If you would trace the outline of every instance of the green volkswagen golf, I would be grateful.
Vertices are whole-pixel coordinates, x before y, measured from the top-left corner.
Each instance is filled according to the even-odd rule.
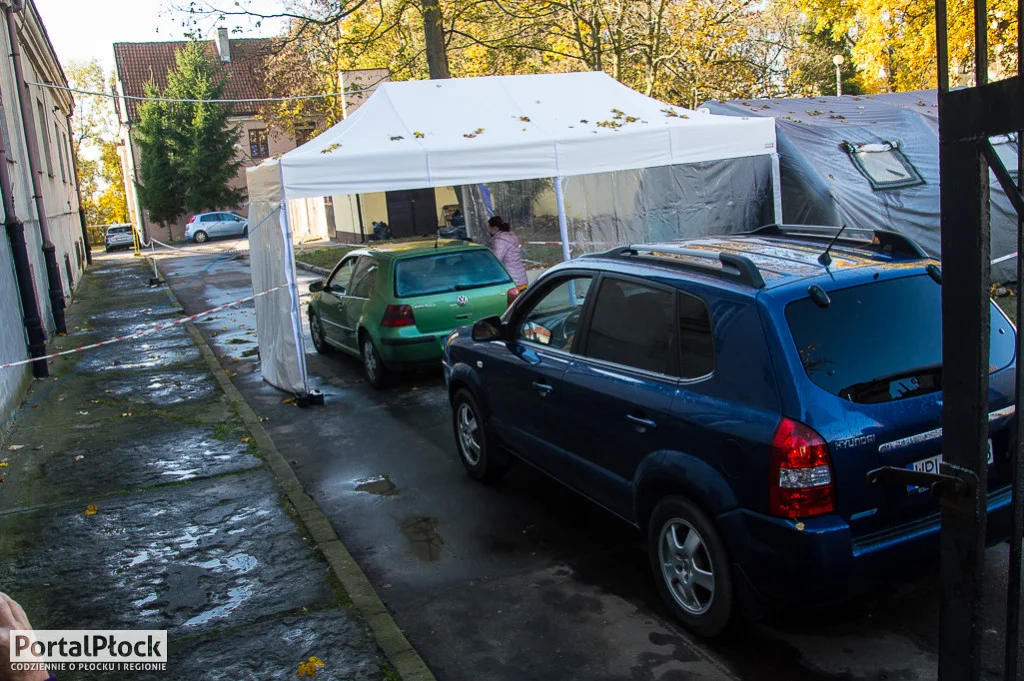
[[[502,314],[518,291],[508,273],[490,250],[482,246],[459,240],[432,240],[428,242],[385,244],[352,252],[342,259],[327,278],[310,284],[309,323],[314,346],[320,354],[338,350],[361,358],[367,379],[374,388],[386,385],[389,372],[439,363],[445,339],[454,329],[488,316]]]

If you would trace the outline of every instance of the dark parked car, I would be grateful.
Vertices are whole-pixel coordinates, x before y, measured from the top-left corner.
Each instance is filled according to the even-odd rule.
[[[749,234],[616,249],[564,263],[547,272],[504,314],[456,331],[448,340],[444,361],[459,456],[472,477],[500,476],[513,454],[638,527],[646,534],[651,566],[662,596],[683,624],[701,635],[717,635],[728,625],[739,604],[818,604],[846,600],[882,583],[919,575],[938,563],[939,503],[921,487],[869,483],[869,473],[886,466],[936,472],[942,452],[941,271],[913,242],[893,232],[845,232],[831,245],[836,229],[771,226]],[[992,303],[990,365],[989,543],[1008,535],[1010,495],[1010,424],[1014,410],[1015,328]]]

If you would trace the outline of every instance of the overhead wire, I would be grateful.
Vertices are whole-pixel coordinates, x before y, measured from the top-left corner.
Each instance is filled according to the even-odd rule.
[[[27,82],[28,85],[69,92],[84,95],[136,101],[154,101],[174,103],[190,103],[231,104],[255,102],[259,103],[280,102],[328,98],[373,92],[377,84],[372,87],[325,94],[303,95],[269,98],[211,99],[184,99],[122,95],[111,93],[91,91],[47,83],[33,82]]]

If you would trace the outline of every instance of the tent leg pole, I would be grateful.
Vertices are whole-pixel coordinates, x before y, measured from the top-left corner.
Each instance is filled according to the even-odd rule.
[[[567,261],[571,259],[567,220],[565,208],[563,186],[563,178],[557,176],[554,180],[554,185],[562,250],[563,260]]]
[[[771,154],[772,172],[772,182],[774,217],[775,223],[780,225],[784,224],[782,204],[781,172],[780,165],[780,158],[778,153]]]

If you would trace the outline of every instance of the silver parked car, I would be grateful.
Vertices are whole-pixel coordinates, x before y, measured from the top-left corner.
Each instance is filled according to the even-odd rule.
[[[213,212],[194,215],[187,224],[185,234],[186,240],[202,243],[212,238],[225,237],[244,237],[248,235],[248,226],[247,219],[232,212]]]
[[[105,248],[106,252],[122,248],[132,249],[134,245],[134,234],[132,224],[116,224],[108,226],[105,235]]]

